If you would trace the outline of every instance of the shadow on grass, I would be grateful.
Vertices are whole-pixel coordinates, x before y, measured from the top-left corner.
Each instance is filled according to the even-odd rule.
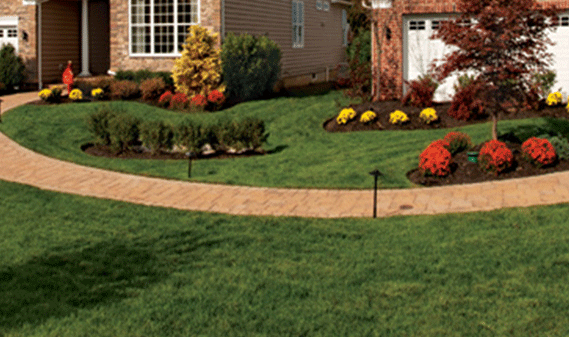
[[[525,125],[508,128],[507,132],[499,136],[500,140],[506,141],[517,142],[521,143],[531,137],[536,137],[546,135],[555,136],[559,134],[566,138],[569,138],[569,120],[552,118],[545,118],[546,124],[541,126],[535,125]]]
[[[188,233],[174,233],[141,243],[105,242],[89,248],[33,258],[25,264],[12,267],[0,267],[0,337],[3,330],[20,326],[26,323],[37,324],[51,317],[64,317],[82,308],[88,308],[134,296],[137,289],[143,289],[164,278],[175,268],[177,263],[193,261],[198,257],[193,253],[201,247],[208,248],[219,241],[207,241]]]

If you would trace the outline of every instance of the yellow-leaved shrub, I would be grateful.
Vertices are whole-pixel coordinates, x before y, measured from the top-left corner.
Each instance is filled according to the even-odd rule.
[[[221,66],[220,51],[216,46],[218,34],[210,33],[208,29],[197,25],[194,25],[189,28],[180,58],[176,59],[172,71],[172,77],[177,91],[185,94],[191,97],[197,94],[207,96],[208,93],[216,89],[222,91],[221,82],[222,78],[221,73],[222,69]]]

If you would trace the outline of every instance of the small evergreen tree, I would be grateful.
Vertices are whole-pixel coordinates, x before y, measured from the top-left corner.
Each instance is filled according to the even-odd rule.
[[[25,78],[25,66],[21,58],[15,52],[15,48],[10,44],[5,44],[0,50],[0,83],[4,84],[7,90],[12,90],[16,86],[21,84]]]

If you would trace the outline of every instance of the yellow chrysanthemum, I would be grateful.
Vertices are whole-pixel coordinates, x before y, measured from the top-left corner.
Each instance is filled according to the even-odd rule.
[[[368,123],[376,119],[377,117],[377,116],[373,111],[369,110],[362,114],[360,118],[360,122],[364,123]]]
[[[421,120],[427,124],[429,124],[432,122],[436,121],[438,118],[437,113],[436,115],[436,110],[432,108],[427,108],[423,110],[422,110],[419,116]]]
[[[546,104],[550,106],[552,106],[560,104],[562,101],[562,94],[559,92],[555,92],[549,94],[546,100]]]
[[[338,124],[345,124],[349,121],[355,118],[356,114],[355,110],[351,108],[346,108],[341,111],[336,120]]]
[[[102,97],[104,93],[103,89],[99,88],[98,88],[91,90],[91,96],[94,98],[98,99]]]
[[[83,94],[81,90],[79,89],[73,89],[69,94],[69,98],[75,101],[84,99],[83,98]]]
[[[409,119],[407,115],[403,112],[399,110],[397,110],[390,114],[390,117],[389,122],[392,124],[402,124],[408,121],[409,121]]]
[[[44,89],[40,91],[38,95],[41,99],[45,101],[52,97],[52,91],[49,89]]]

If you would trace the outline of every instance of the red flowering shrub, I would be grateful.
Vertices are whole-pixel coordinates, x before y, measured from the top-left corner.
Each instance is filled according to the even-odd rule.
[[[450,116],[458,120],[468,120],[473,119],[483,114],[485,110],[485,103],[480,97],[482,91],[484,87],[480,82],[473,82],[457,90],[452,100],[448,112]]]
[[[170,108],[181,110],[185,109],[187,107],[188,101],[186,94],[182,93],[176,93],[171,97],[170,104]]]
[[[444,137],[444,141],[449,142],[449,151],[453,154],[460,152],[468,148],[472,145],[470,136],[464,133],[460,132],[450,132]]]
[[[532,137],[525,141],[522,145],[522,150],[525,158],[535,164],[539,167],[551,164],[556,160],[556,155],[555,150],[551,143],[547,139],[543,139]]]
[[[194,96],[193,96],[191,100],[191,105],[197,107],[205,107],[205,106],[207,103],[206,97],[204,95],[198,94]]]
[[[225,98],[224,94],[217,90],[213,90],[208,94],[207,99],[209,102],[218,105],[220,105],[224,102]]]
[[[510,149],[507,148],[506,144],[500,141],[496,140],[492,140],[485,143],[479,153],[478,160],[482,168],[488,171],[493,172],[497,175],[501,172],[509,168],[513,163],[513,155]]]
[[[173,97],[173,93],[169,90],[165,92],[159,97],[158,103],[162,106],[165,107],[169,105],[172,98]]]
[[[409,88],[407,94],[403,97],[402,102],[404,104],[410,104],[417,107],[428,107],[433,105],[433,97],[438,85],[430,76],[424,76],[424,77],[408,82]]]
[[[449,143],[443,140],[438,140],[433,142],[421,153],[420,157],[419,168],[425,175],[444,176],[448,175],[450,172],[450,166],[452,158],[448,149]]]

